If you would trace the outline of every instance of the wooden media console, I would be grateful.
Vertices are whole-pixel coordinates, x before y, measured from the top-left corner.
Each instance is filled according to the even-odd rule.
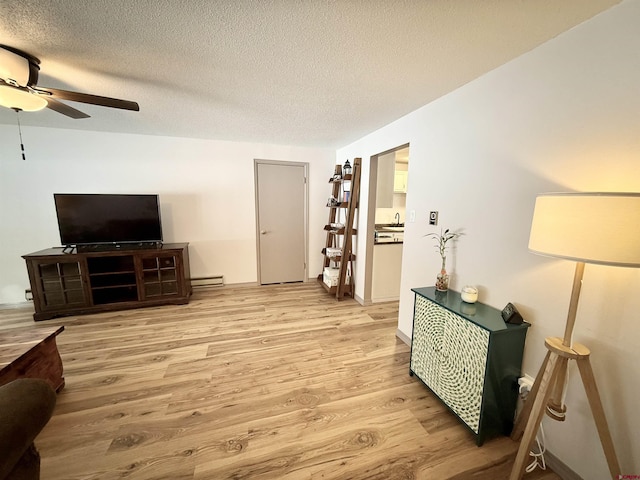
[[[191,293],[188,248],[188,243],[177,243],[142,248],[124,245],[120,248],[88,250],[81,251],[59,247],[51,248],[23,256],[27,265],[35,309],[34,321],[47,320],[58,316],[83,314],[169,304],[187,304]]]

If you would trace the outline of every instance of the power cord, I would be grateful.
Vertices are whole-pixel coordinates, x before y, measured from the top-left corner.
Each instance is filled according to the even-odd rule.
[[[538,467],[542,470],[546,470],[546,462],[544,456],[546,449],[546,440],[542,423],[540,423],[539,429],[536,435],[537,452],[532,450],[528,453],[533,459],[529,465],[525,469],[526,473],[529,473],[533,471]],[[527,400],[529,390],[524,388],[521,385],[520,390],[520,397],[523,402]]]
[[[546,470],[546,464],[544,456],[546,449],[545,445],[546,441],[544,431],[542,424],[540,425],[539,431],[536,436],[536,441],[538,452],[530,451],[529,454],[533,458],[532,462],[525,468],[525,472],[529,473],[533,471],[538,467],[542,470]]]

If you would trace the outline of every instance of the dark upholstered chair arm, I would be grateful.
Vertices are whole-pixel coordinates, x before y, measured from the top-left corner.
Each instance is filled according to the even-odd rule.
[[[35,438],[50,419],[56,402],[56,394],[45,380],[24,378],[16,380],[0,387],[0,480],[5,479],[23,456],[27,452],[31,449]]]

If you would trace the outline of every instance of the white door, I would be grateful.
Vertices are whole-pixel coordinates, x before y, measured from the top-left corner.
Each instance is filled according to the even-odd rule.
[[[260,284],[267,284],[304,281],[306,270],[306,205],[306,165],[297,163],[275,162],[255,160],[258,258],[258,275]]]

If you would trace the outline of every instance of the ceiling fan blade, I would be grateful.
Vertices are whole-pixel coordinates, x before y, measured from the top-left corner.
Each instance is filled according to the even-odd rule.
[[[45,96],[46,100],[48,104],[47,107],[57,112],[72,118],[75,119],[89,118],[90,116],[76,109],[56,100],[49,96]]]
[[[136,102],[95,95],[81,93],[45,87],[35,87],[35,90],[46,95],[47,94],[59,99],[72,101],[108,107],[135,111],[139,111],[139,106]]]

